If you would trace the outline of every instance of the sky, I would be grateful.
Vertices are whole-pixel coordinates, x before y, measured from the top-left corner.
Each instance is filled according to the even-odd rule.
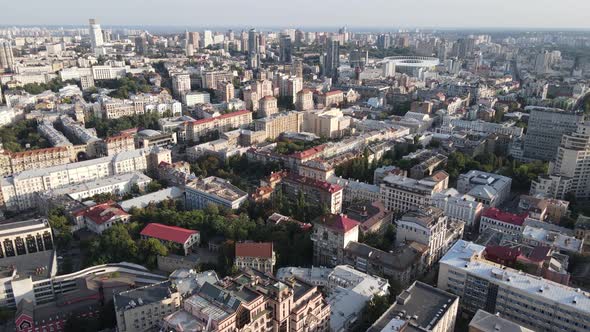
[[[407,28],[418,27],[445,28],[499,28],[590,29],[590,0],[400,0],[116,0],[0,0],[5,3],[0,7],[0,25],[86,25],[89,17],[94,17],[103,25],[126,25],[208,27],[291,27],[295,28],[348,26],[353,27]]]

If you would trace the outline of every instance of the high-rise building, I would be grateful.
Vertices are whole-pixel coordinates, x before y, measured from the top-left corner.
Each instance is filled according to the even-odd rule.
[[[332,78],[337,80],[338,72],[338,68],[340,64],[339,54],[340,52],[340,42],[335,39],[329,39],[327,42],[327,46],[326,50],[324,66],[324,76]]]
[[[172,75],[172,84],[173,92],[175,96],[180,97],[185,93],[191,91],[191,83],[190,76],[189,74],[179,73],[180,74],[176,74]]]
[[[142,55],[146,53],[147,51],[148,44],[147,41],[145,34],[141,34],[135,38],[135,49],[136,53]]]
[[[260,60],[259,53],[259,35],[256,29],[250,29],[248,35],[248,54],[249,66],[253,69],[258,69]]]
[[[187,44],[192,44],[194,49],[198,49],[200,46],[201,41],[201,37],[199,32],[189,32],[187,33],[188,37],[187,40]]]
[[[378,36],[377,45],[378,48],[383,50],[385,49],[389,49],[391,46],[391,36],[388,34],[382,34]]]
[[[102,30],[100,25],[95,19],[91,19],[89,20],[90,30],[90,35],[92,50],[94,51],[99,47],[101,47],[104,43]]]
[[[590,197],[590,163],[590,123],[580,123],[576,131],[570,134],[564,134],[555,159],[550,165],[549,176],[544,176],[532,182],[531,189],[531,193],[545,195],[553,198],[564,199],[567,193],[573,193],[577,199],[585,200]]]
[[[524,157],[530,159],[535,159],[547,161],[554,159],[561,141],[563,135],[570,134],[576,130],[577,126],[584,118],[583,112],[571,111],[566,111],[561,109],[531,106],[524,109],[530,111],[527,133],[524,139]]]
[[[15,65],[12,47],[9,41],[0,41],[0,69],[8,70],[10,71],[14,71],[15,67]]]
[[[280,38],[280,61],[283,63],[291,63],[292,61],[292,41],[291,37],[287,34],[282,34]]]
[[[212,31],[208,30],[205,30],[203,36],[203,43],[202,47],[205,48],[213,44],[213,36]]]
[[[535,64],[535,72],[538,74],[545,74],[549,72],[552,55],[552,54],[547,51],[544,51],[536,56],[534,66]]]

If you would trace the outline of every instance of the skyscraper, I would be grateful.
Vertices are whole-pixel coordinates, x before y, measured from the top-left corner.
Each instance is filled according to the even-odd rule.
[[[208,46],[213,44],[213,36],[212,31],[208,30],[206,30],[204,31],[203,42],[203,48],[207,48]]]
[[[101,27],[94,18],[89,20],[90,30],[90,35],[92,50],[95,51],[97,47],[101,47],[104,43],[103,39],[103,35]]]
[[[338,40],[333,39],[329,39],[327,42],[327,49],[325,57],[324,68],[324,76],[332,78],[336,81],[338,74],[338,69],[340,62],[339,56],[339,52],[340,44]]]
[[[9,41],[0,41],[0,69],[2,69],[10,71],[14,71],[15,67],[14,57],[13,54],[12,47]]]
[[[256,29],[250,29],[248,35],[248,53],[249,67],[252,69],[256,69],[260,66],[259,48],[259,35]]]
[[[391,36],[387,34],[382,34],[378,36],[377,45],[378,48],[383,50],[385,49],[389,49],[391,45]]]
[[[292,42],[291,37],[287,34],[282,34],[280,38],[280,61],[283,63],[291,63],[292,61]]]

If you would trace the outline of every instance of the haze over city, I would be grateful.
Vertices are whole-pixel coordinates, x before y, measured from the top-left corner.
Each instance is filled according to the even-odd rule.
[[[456,28],[482,27],[499,28],[585,29],[590,28],[588,17],[590,2],[581,0],[562,0],[558,3],[551,0],[508,0],[486,1],[460,0],[427,0],[411,1],[383,0],[349,1],[327,0],[302,0],[293,2],[265,0],[248,1],[236,0],[205,1],[183,0],[158,1],[152,0],[114,0],[92,1],[62,0],[47,1],[43,0],[30,0],[11,3],[0,12],[0,24],[28,25],[32,24],[55,25],[80,25],[85,23],[84,17],[91,15],[99,17],[104,25],[143,25],[216,27],[223,26],[294,27],[336,27],[345,25],[357,27],[411,27]]]

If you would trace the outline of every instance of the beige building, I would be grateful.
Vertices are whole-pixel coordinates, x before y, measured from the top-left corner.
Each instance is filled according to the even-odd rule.
[[[267,117],[279,112],[278,108],[277,99],[271,96],[267,96],[262,98],[259,102],[259,104],[260,108],[258,112],[259,116],[266,117]]]
[[[314,108],[313,92],[309,89],[305,89],[297,93],[296,102],[296,109],[299,111],[304,111],[313,110]]]
[[[74,150],[72,147],[64,146],[62,147],[56,147],[18,152],[12,152],[6,151],[0,152],[0,170],[2,175],[9,175],[31,169],[36,169],[67,164],[75,160]]]
[[[33,219],[27,220],[0,224],[0,258],[19,256],[54,249],[51,226],[46,219]]]
[[[245,110],[238,111],[229,113],[218,116],[189,122],[187,130],[187,140],[190,141],[198,142],[201,137],[209,133],[215,132],[222,133],[250,124],[252,121],[252,112]]]
[[[313,259],[314,265],[325,266],[335,266],[340,264],[344,261],[346,245],[351,242],[357,242],[359,233],[359,223],[342,214],[329,214],[318,218],[314,223],[313,232],[311,236],[313,243],[313,248],[314,254]]]
[[[432,195],[448,188],[449,175],[443,171],[437,171],[432,176],[419,180],[413,179],[398,175],[390,175],[384,178],[380,188],[381,195],[381,199],[384,203],[387,210],[399,212],[403,213],[415,209],[432,205]]]
[[[276,139],[281,133],[288,132],[301,132],[303,120],[303,113],[294,111],[284,112],[274,114],[264,118],[255,120],[255,131],[265,131],[267,139]]]
[[[349,132],[352,120],[349,116],[344,116],[341,110],[337,108],[320,111],[309,111],[304,113],[304,121],[303,130],[307,132],[311,132],[321,137],[332,138],[337,138],[342,136]]]
[[[266,273],[273,274],[274,265],[276,264],[276,258],[272,242],[259,243],[249,242],[244,242],[242,243],[236,243],[235,248],[235,261],[234,265],[239,269],[250,268]]]
[[[175,96],[180,97],[184,94],[191,91],[191,82],[190,75],[187,73],[178,73],[170,75],[172,76],[172,89]],[[214,89],[217,86],[213,86]]]
[[[231,82],[223,81],[218,83],[216,88],[216,92],[220,101],[222,102],[226,102],[226,103],[233,99],[235,95],[235,90],[234,86]]]
[[[118,331],[123,332],[141,332],[150,330],[154,328],[158,328],[163,318],[178,310],[181,304],[181,296],[169,280],[164,282],[133,289],[114,295],[114,301]]]
[[[330,307],[318,287],[294,277],[281,281],[270,275],[253,270],[245,270],[239,275],[214,284],[206,281],[195,294],[184,300],[182,309],[164,318],[163,327],[166,331],[182,332],[189,331],[204,331],[221,332],[250,331],[263,332],[278,331],[301,332],[330,332]]]
[[[334,90],[336,91],[331,91],[327,92],[324,94],[319,94],[318,97],[318,104],[320,104],[324,106],[325,107],[334,106],[338,106],[342,103],[344,102],[344,94],[343,92],[339,90]]]
[[[124,133],[116,136],[110,136],[104,139],[103,144],[103,152],[102,150],[103,155],[111,156],[125,151],[135,150],[135,145],[133,135]]]

